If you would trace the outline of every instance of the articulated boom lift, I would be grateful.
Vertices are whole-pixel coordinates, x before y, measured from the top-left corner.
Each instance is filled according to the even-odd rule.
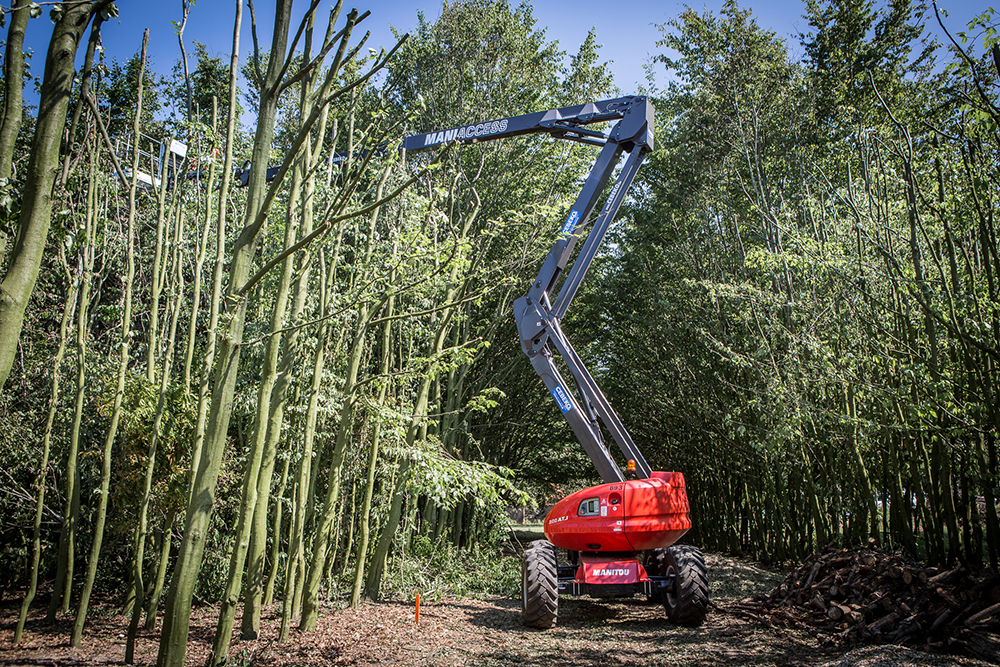
[[[692,546],[672,546],[691,526],[683,474],[652,470],[563,332],[560,323],[585,276],[647,152],[653,149],[654,111],[647,97],[630,96],[425,133],[405,138],[403,148],[412,153],[453,141],[473,143],[533,133],[547,133],[556,138],[600,146],[601,152],[527,295],[514,301],[514,313],[523,350],[601,475],[604,484],[579,491],[556,503],[543,522],[546,539],[530,543],[522,558],[522,608],[524,624],[539,628],[553,628],[557,619],[559,593],[607,598],[643,594],[663,601],[669,618],[676,623],[695,626],[704,621],[708,605],[707,574],[702,554]],[[594,210],[623,154],[628,154],[602,208],[593,221],[587,238],[556,293],[552,296],[576,246],[577,232],[589,223]],[[606,446],[601,424],[609,432],[628,463],[624,474]],[[571,391],[556,365],[554,355],[559,354],[572,376],[575,391]],[[584,127],[593,123],[618,121],[607,134]],[[557,547],[567,551],[569,564],[557,564]]]

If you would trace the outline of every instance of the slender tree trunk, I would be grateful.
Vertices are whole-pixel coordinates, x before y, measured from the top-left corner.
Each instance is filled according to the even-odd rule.
[[[245,299],[238,299],[226,335],[222,339],[214,374],[215,380],[200,463],[194,476],[184,533],[169,590],[157,661],[158,667],[183,667],[187,643],[192,597],[200,568],[223,452],[225,448],[238,368],[246,305]],[[233,247],[228,296],[233,297],[248,279],[260,228],[272,201],[265,201],[265,168],[270,154],[277,103],[277,86],[286,51],[291,5],[287,0],[277,0],[274,31],[266,77],[262,87],[256,136],[251,161],[259,167],[251,171],[244,227]],[[241,2],[237,9],[231,77],[231,92],[238,65],[238,38],[242,6]],[[215,654],[214,661],[223,657]]]
[[[130,665],[133,661],[135,638],[143,608],[143,585],[144,551],[147,534],[148,510],[151,499],[153,477],[163,417],[166,406],[166,397],[170,382],[176,339],[176,335],[180,313],[183,304],[180,292],[182,285],[181,272],[180,240],[183,230],[183,211],[178,208],[174,236],[172,294],[170,300],[170,320],[167,347],[163,356],[157,408],[151,430],[150,443],[147,460],[145,481],[135,540],[135,562],[133,574],[136,598],[129,623],[126,642],[125,662]]]
[[[283,341],[279,372],[275,380],[267,413],[265,456],[258,487],[259,498],[254,517],[254,532],[251,542],[248,579],[245,594],[245,605],[242,620],[242,638],[255,639],[259,634],[263,589],[264,552],[266,545],[267,513],[273,468],[284,417],[284,409],[294,373],[294,365],[300,330],[294,328],[285,338],[274,334],[269,340],[269,354],[271,342],[275,347],[273,354],[277,356],[279,343]],[[295,217],[295,208],[299,207],[302,213],[302,224],[299,236],[305,238],[312,230],[312,200],[299,195],[312,192],[312,187],[300,188],[303,179],[311,170],[313,152],[319,150],[324,132],[325,118],[324,114],[315,148],[307,145],[300,158],[292,185],[287,216],[290,226]],[[296,322],[304,309],[308,289],[310,256],[308,251],[301,257],[289,321]],[[282,265],[282,275],[279,281],[279,294],[288,294],[293,268],[292,257],[287,257]],[[300,106],[300,115],[304,117],[310,114],[308,91],[311,87],[306,80],[303,84],[303,93]],[[307,27],[305,53],[310,54],[312,24]],[[290,246],[294,236],[286,237],[286,247]],[[282,322],[274,319],[273,325],[280,327]]]
[[[305,535],[308,511],[313,491],[314,480],[312,473],[313,447],[326,354],[326,349],[330,339],[330,324],[324,319],[319,328],[313,362],[312,376],[303,435],[303,448],[298,471],[294,499],[295,514],[291,528],[289,551],[290,561],[286,577],[279,642],[284,642],[287,638],[293,616],[300,607],[305,569]],[[324,253],[319,254],[320,312],[326,314],[336,272],[336,259],[332,269],[327,269]]]
[[[861,454],[857,433],[857,410],[854,384],[850,384],[846,389],[846,394],[845,398],[849,422],[848,429],[848,436],[858,475],[860,489],[863,496],[862,500],[868,513],[870,529],[868,531],[868,536],[878,540],[878,515],[875,495],[867,467]]]
[[[156,618],[169,564],[169,555],[171,551],[173,528],[177,513],[176,507],[171,509],[164,519],[160,532],[158,564],[153,587],[146,609],[146,617],[144,627],[145,631],[154,631]]]
[[[8,187],[13,173],[14,146],[22,124],[22,98],[24,63],[23,41],[29,18],[29,7],[32,0],[15,0],[12,5],[4,56],[4,104],[0,121],[0,188]],[[0,269],[2,269],[7,248],[7,229],[0,225]]]
[[[249,588],[262,577],[264,546],[266,542],[266,513],[277,444],[269,448],[268,421],[271,410],[272,391],[276,378],[281,339],[280,331],[284,324],[291,278],[292,258],[288,257],[283,264],[275,298],[259,381],[253,436],[248,453],[233,553],[230,562],[229,577],[222,603],[209,665],[222,665],[226,661],[240,593],[242,589],[244,565],[247,565],[247,583]],[[290,248],[296,237],[296,218],[286,217],[284,248]],[[251,622],[248,627],[245,607],[242,639],[256,639],[256,632]],[[296,175],[293,180],[290,201],[295,201],[299,187]]]
[[[365,585],[366,595],[374,601],[378,598],[386,558],[399,524],[405,487],[408,461],[404,459],[400,464],[396,483],[393,493],[388,517],[372,559]],[[433,376],[427,372],[422,382],[407,431],[405,440],[407,449],[413,448],[427,414],[429,394]],[[453,308],[447,308],[442,315],[442,319],[430,352],[431,357],[439,353],[443,348],[447,335]],[[453,294],[450,289],[446,302],[452,301]]]
[[[340,480],[344,455],[352,426],[355,403],[354,390],[361,362],[371,312],[367,303],[363,301],[358,310],[357,323],[349,359],[343,393],[344,399],[333,457],[328,475],[328,486],[323,515],[317,527],[316,540],[313,551],[313,558],[303,590],[303,605],[299,629],[305,631],[314,631],[318,617],[319,601],[318,597],[323,569],[328,553],[328,536],[333,526],[340,488]],[[376,208],[371,216],[362,266],[370,260],[372,249],[372,240],[377,227],[380,209]],[[389,172],[385,170],[377,188],[376,199],[380,201]]]
[[[254,533],[251,541],[249,573],[245,593],[245,605],[242,620],[242,637],[255,638],[259,635],[262,601],[262,597],[270,598],[278,559],[272,559],[272,573],[267,582],[268,595],[263,595],[262,583],[267,516],[270,493],[270,480],[284,420],[284,410],[295,373],[295,365],[301,329],[295,328],[285,336],[274,335],[268,340],[276,345],[281,342],[281,358],[273,388],[267,418],[267,440],[265,448],[265,464],[262,468],[258,504],[254,518]],[[290,193],[286,218],[290,224],[296,217],[296,208],[300,211],[301,219],[299,236],[300,240],[309,236],[313,230],[313,197],[315,190],[312,168],[316,157],[322,149],[327,119],[325,107],[319,121],[315,139],[306,142],[297,164]],[[298,322],[304,310],[309,289],[311,254],[307,248],[298,260],[289,322]],[[310,74],[302,81],[300,97],[300,120],[308,117],[312,111],[313,97],[325,95],[325,85],[317,92],[313,90],[314,75]],[[287,290],[292,276],[293,262],[290,256],[283,261],[279,289]],[[314,22],[311,17],[306,24],[303,60],[311,58]],[[275,518],[274,545],[278,547],[280,520]],[[286,238],[286,247],[290,245],[293,235]],[[286,478],[283,474],[282,488]]]
[[[96,191],[95,168],[100,150],[92,148],[90,152],[90,163],[91,171],[87,191],[87,209],[85,213],[84,245],[81,250],[80,271],[82,281],[79,296],[81,303],[78,310],[77,349],[78,354],[77,393],[71,436],[71,444],[66,467],[66,504],[60,536],[55,589],[47,612],[47,622],[54,622],[57,611],[68,612],[70,606],[75,560],[75,540],[80,498],[78,484],[77,460],[79,449],[79,436],[83,410],[86,366],[86,343],[88,334],[90,286],[94,255],[93,240],[95,223],[94,218]],[[101,22],[99,17],[94,23],[85,59],[80,101],[75,119],[79,120],[79,111],[83,106],[83,95],[89,94],[89,83]]]
[[[291,64],[292,54],[286,54],[291,10],[290,0],[278,0],[267,70],[262,82],[257,127],[251,160],[258,168],[251,170],[243,229],[234,242],[227,299],[233,304],[233,311],[216,362],[212,400],[201,459],[194,481],[182,540],[169,592],[158,658],[158,667],[182,667],[188,635],[192,596],[200,566],[228,429],[238,370],[247,305],[246,297],[274,265],[281,262],[283,255],[266,264],[252,277],[250,273],[260,232],[287,171],[320,115],[318,109],[331,102],[333,98],[326,98],[301,125],[270,188],[265,189],[266,165],[270,156],[278,99],[286,66]],[[342,44],[327,74],[323,87],[331,86],[334,79],[340,73],[346,48],[359,15],[353,9],[348,16],[345,28],[336,34]],[[331,12],[331,21],[335,23],[341,6],[339,2]],[[215,651],[209,661],[216,662],[225,658]],[[319,231],[296,246],[305,245],[319,235]],[[354,89],[353,85],[339,90],[339,94]],[[319,2],[314,0],[309,10],[313,11]],[[382,58],[375,67],[381,68],[385,63]],[[366,79],[357,78],[355,84],[363,83]]]
[[[84,259],[79,266],[81,287],[78,294],[76,344],[77,348],[77,373],[73,420],[71,428],[70,446],[64,467],[65,481],[65,500],[59,541],[55,583],[46,618],[47,623],[55,622],[57,613],[67,613],[69,608],[74,570],[76,525],[79,513],[79,476],[78,471],[79,435],[85,396],[86,362],[85,363],[90,282],[88,273],[83,265]]]
[[[376,414],[366,472],[366,482],[360,516],[359,539],[355,562],[355,570],[351,598],[351,608],[357,608],[360,603],[361,590],[370,537],[371,508],[379,450],[381,427],[381,418]],[[393,315],[395,299],[390,297],[385,310],[386,322],[384,323],[381,343],[382,357],[381,374],[387,378],[391,356],[390,347],[391,319]],[[388,388],[387,380],[380,386],[376,404],[380,410],[384,406]],[[394,282],[390,277],[390,284]]]
[[[210,387],[217,343],[220,311],[222,300],[222,287],[225,262],[226,234],[226,218],[229,188],[231,180],[235,132],[236,92],[236,73],[238,69],[238,30],[242,8],[241,4],[237,10],[237,31],[234,38],[233,54],[231,60],[227,134],[216,221],[216,253],[214,265],[208,329],[205,355],[203,359],[199,388],[198,409],[194,441],[192,448],[188,503],[192,502],[195,481],[202,456],[210,398]],[[217,100],[213,96],[213,117],[217,112]]]
[[[286,642],[294,612],[300,608],[305,570],[304,552],[305,548],[305,530],[308,508],[311,501],[314,478],[312,471],[313,449],[321,388],[326,356],[326,349],[330,339],[330,326],[327,319],[320,324],[313,361],[312,377],[303,433],[303,449],[296,484],[294,505],[295,514],[291,528],[289,552],[290,562],[286,577],[279,642]],[[329,303],[329,296],[335,283],[337,261],[335,257],[332,268],[327,269],[324,253],[319,253],[320,312],[325,314]],[[339,233],[336,247],[339,248]]]
[[[343,405],[333,455],[328,474],[328,486],[322,516],[316,527],[316,536],[313,549],[313,557],[304,585],[302,614],[299,627],[302,631],[310,632],[315,629],[320,602],[319,594],[328,555],[330,534],[334,530],[337,513],[342,466],[349,434],[352,427],[355,398],[354,390],[364,345],[369,317],[368,304],[364,302],[359,308],[357,323],[351,350],[343,393]]]
[[[69,131],[67,135],[67,144],[64,148],[64,157],[59,186],[64,188],[68,180],[72,157],[76,150],[76,137],[80,122],[84,115],[84,111],[87,107],[87,98],[90,94],[90,84],[93,73],[93,60],[97,47],[101,44],[100,28],[104,18],[98,12],[95,16],[89,39],[86,53],[83,73],[80,84],[80,92],[73,110]]]
[[[166,202],[167,170],[167,163],[172,154],[169,148],[172,142],[172,137],[165,142],[166,149],[160,165],[160,181],[157,193],[157,209],[155,233],[155,245],[150,284],[150,302],[148,332],[148,342],[146,360],[146,379],[149,384],[153,384],[155,380],[156,354],[159,343],[158,339],[160,298],[163,289],[165,274],[163,264],[167,261],[164,251],[164,246],[168,211]]]
[[[40,534],[45,495],[46,479],[54,420],[58,409],[60,388],[61,368],[65,354],[69,325],[73,318],[77,302],[76,295],[80,278],[73,278],[70,274],[64,253],[64,248],[61,244],[59,250],[61,262],[65,268],[68,287],[60,328],[59,344],[53,361],[52,382],[49,403],[49,409],[43,439],[42,454],[36,484],[38,495],[36,502],[32,541],[32,548],[29,572],[29,583],[21,608],[18,622],[15,630],[14,643],[18,645],[21,641],[28,611],[37,591],[41,545]]]
[[[177,27],[176,31],[178,40],[179,49],[181,53],[181,61],[185,86],[186,116],[189,122],[193,120],[193,88],[186,51],[183,38],[191,7],[194,3],[187,0],[182,0],[182,20]]]
[[[68,614],[71,598],[75,560],[75,542],[80,502],[78,461],[80,445],[80,432],[84,409],[86,386],[86,356],[89,325],[91,285],[93,276],[96,197],[96,169],[99,150],[92,147],[90,155],[90,173],[84,219],[84,242],[80,252],[79,266],[81,283],[77,313],[77,371],[76,396],[69,448],[65,467],[66,483],[66,495],[62,526],[60,534],[56,581],[46,620],[54,622],[57,611]]]
[[[324,459],[324,441],[321,441],[320,449],[313,451],[322,385],[322,379],[329,347],[329,356],[336,358],[340,353],[343,340],[345,336],[345,327],[338,327],[336,336],[331,345],[331,324],[325,318],[320,327],[317,346],[313,358],[313,371],[304,431],[304,451],[309,451],[312,460],[320,461]],[[321,312],[327,313],[337,279],[341,245],[345,228],[343,224],[339,227],[329,270],[327,270],[323,253],[320,253],[321,281]],[[305,532],[312,529],[315,534],[315,491],[318,475],[313,475],[311,467],[302,472],[308,473],[303,494],[305,504],[301,527],[303,551],[305,551]],[[299,585],[297,595],[301,598],[304,586]],[[305,576],[304,562],[299,575]],[[294,609],[301,610],[298,600]]]
[[[25,309],[37,278],[52,215],[52,190],[59,161],[59,151],[72,89],[75,56],[80,39],[94,12],[102,10],[112,0],[98,0],[68,5],[54,28],[47,53],[38,106],[38,118],[30,154],[16,239],[11,251],[7,271],[0,286],[0,389],[6,383],[16,352]]]
[[[283,517],[284,499],[289,473],[291,457],[289,456],[284,459],[283,467],[278,490],[275,495],[276,500],[272,531],[271,563],[263,599],[263,606],[272,605],[276,578],[278,571],[281,548],[281,534]]]
[[[289,547],[289,559],[284,586],[284,595],[282,603],[282,619],[278,642],[282,643],[287,640],[293,618],[297,610],[301,608],[302,588],[305,572],[305,547],[301,534],[293,531],[301,528],[304,522],[303,516],[305,511],[305,506],[298,503],[305,495],[298,488],[300,482],[296,481],[296,486],[293,490],[293,514],[290,528],[292,532]]]
[[[13,172],[13,156],[15,143],[22,123],[22,98],[24,63],[23,42],[29,19],[30,0],[14,0],[10,10],[10,24],[4,52],[4,102],[0,124],[0,179],[10,179]],[[4,244],[0,241],[0,264],[3,258],[2,251]]]
[[[356,479],[352,477],[350,484],[350,496],[345,505],[344,517],[341,524],[346,523],[348,532],[345,541],[344,548],[339,551],[342,556],[341,566],[338,578],[343,579],[346,575],[354,539],[354,528],[358,518],[355,508],[355,503],[357,488],[357,484]]]
[[[116,388],[109,427],[106,435],[102,460],[101,492],[86,578],[82,590],[70,644],[75,647],[79,645],[87,615],[90,597],[95,579],[102,545],[110,486],[111,454],[121,416],[121,409],[130,354],[132,295],[135,274],[134,249],[135,196],[137,184],[138,162],[138,151],[133,151],[130,182],[128,196],[125,288],[121,321],[120,354]],[[135,113],[133,120],[133,136],[138,136],[142,102],[144,72],[149,31],[144,32],[142,45]]]
[[[278,643],[283,643],[287,640],[292,620],[293,611],[295,607],[296,590],[304,559],[301,539],[296,539],[296,528],[301,525],[302,509],[296,501],[299,497],[297,479],[301,476],[297,474],[295,483],[292,490],[292,509],[291,522],[289,528],[289,544],[283,592],[281,623],[279,631]],[[301,458],[299,466],[303,465]]]
[[[190,391],[198,321],[201,303],[201,286],[205,261],[208,249],[211,229],[212,215],[212,199],[215,182],[215,160],[210,160],[205,189],[205,215],[201,240],[194,268],[192,301],[184,363],[184,386]],[[213,147],[217,128],[217,99],[213,95],[212,122]],[[224,204],[226,196],[223,191],[220,195],[220,201]],[[199,410],[199,416],[204,414]]]

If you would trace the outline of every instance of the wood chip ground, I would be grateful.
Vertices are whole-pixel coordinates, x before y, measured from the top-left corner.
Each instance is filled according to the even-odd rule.
[[[527,630],[520,625],[519,600],[502,598],[449,598],[422,604],[420,624],[414,623],[414,602],[401,600],[365,604],[358,610],[343,609],[334,604],[323,611],[316,633],[305,635],[294,633],[287,643],[277,644],[278,606],[266,610],[261,639],[251,642],[234,640],[231,655],[233,666],[394,665],[521,667],[526,664],[563,666],[632,665],[801,665],[831,667],[863,667],[924,665],[977,667],[996,663],[890,645],[849,650],[845,646],[829,645],[825,634],[811,625],[775,623],[761,605],[748,607],[753,595],[767,595],[779,587],[786,573],[774,573],[734,559],[708,556],[714,606],[705,624],[696,630],[668,625],[662,606],[639,599],[608,601],[562,597],[557,628],[547,631]],[[16,599],[0,603],[0,666],[95,665],[122,665],[126,620],[108,605],[98,605],[80,649],[68,647],[71,618],[50,626],[41,625],[44,604],[30,617],[24,645],[13,647],[11,641],[18,607]],[[211,607],[195,608],[187,664],[204,665],[213,634],[217,611]],[[154,665],[158,631],[141,635],[136,652],[137,665]]]

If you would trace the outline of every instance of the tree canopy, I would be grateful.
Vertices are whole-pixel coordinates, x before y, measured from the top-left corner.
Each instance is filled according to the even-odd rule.
[[[227,58],[199,43],[163,78],[145,53],[104,55],[99,38],[119,10],[110,0],[58,3],[37,113],[19,102],[26,73],[4,79],[0,178],[0,468],[6,472],[1,498],[0,583],[26,590],[18,641],[38,587],[54,580],[48,618],[74,613],[73,644],[83,638],[91,590],[130,612],[127,661],[140,624],[163,619],[158,665],[183,665],[193,600],[220,604],[211,664],[226,661],[238,607],[244,639],[258,635],[262,606],[281,599],[282,631],[314,629],[324,595],[347,591],[352,604],[400,590],[406,560],[434,548],[498,555],[509,509],[545,504],[598,477],[521,350],[510,308],[527,289],[596,157],[595,147],[532,136],[443,147],[401,159],[396,149],[401,136],[636,93],[649,96],[656,108],[655,143],[565,323],[566,331],[654,469],[684,473],[694,526],[686,541],[775,563],[799,559],[829,544],[877,543],[933,564],[999,565],[998,440],[1000,429],[1000,268],[996,224],[1000,194],[1000,65],[995,16],[948,17],[911,0],[807,0],[798,46],[760,25],[752,11],[728,0],[718,13],[687,8],[661,27],[651,64],[670,75],[664,88],[619,92],[599,44],[600,24],[578,45],[555,44],[526,3],[486,0],[451,1],[387,51],[368,50],[364,23],[387,18],[312,3],[300,26],[291,23],[291,0],[257,8],[277,24],[269,43],[239,44],[242,3],[236,2],[237,37]],[[8,44],[15,42],[34,6],[19,0],[11,10]],[[27,72],[21,50],[5,53],[5,72]],[[56,55],[86,50],[82,69]]]

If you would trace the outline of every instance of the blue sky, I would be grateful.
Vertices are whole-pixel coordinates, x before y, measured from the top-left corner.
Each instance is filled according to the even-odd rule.
[[[544,27],[549,40],[557,40],[564,51],[573,54],[592,27],[596,27],[602,60],[611,61],[617,85],[626,94],[634,91],[645,78],[643,66],[656,51],[655,44],[661,33],[656,26],[672,19],[684,11],[685,3],[671,0],[574,0],[568,1],[536,0],[533,4],[538,27]],[[172,21],[180,20],[180,0],[119,0],[120,18],[105,25],[102,38],[108,55],[122,61],[140,49],[143,29],[150,28],[150,52],[155,70],[165,74],[180,57]],[[373,33],[368,44],[388,46],[393,43],[390,25],[403,33],[416,27],[418,8],[432,21],[441,14],[441,0],[358,0],[345,3],[345,9],[355,5],[372,13],[360,26]],[[231,45],[235,4],[233,0],[198,0],[191,11],[184,38],[190,54],[195,40],[205,43],[212,54],[227,56]],[[767,2],[744,0],[740,6],[752,8],[759,24],[787,38],[792,54],[801,55],[797,34],[807,29],[803,0],[774,0]],[[51,26],[47,13],[29,23],[25,46],[34,51],[32,70],[37,77],[41,74]],[[962,30],[969,19],[989,7],[989,0],[939,0],[939,6],[950,13],[947,23],[952,32]],[[267,0],[257,0],[258,36],[263,44],[270,42],[272,4]],[[245,9],[240,51],[245,55],[252,48],[249,14]],[[702,3],[686,3],[699,10],[706,9],[717,12],[723,0]],[[295,10],[296,21],[305,11],[308,0],[297,0]],[[666,78],[660,65],[657,81],[662,84]],[[334,4],[328,0],[322,7]]]

